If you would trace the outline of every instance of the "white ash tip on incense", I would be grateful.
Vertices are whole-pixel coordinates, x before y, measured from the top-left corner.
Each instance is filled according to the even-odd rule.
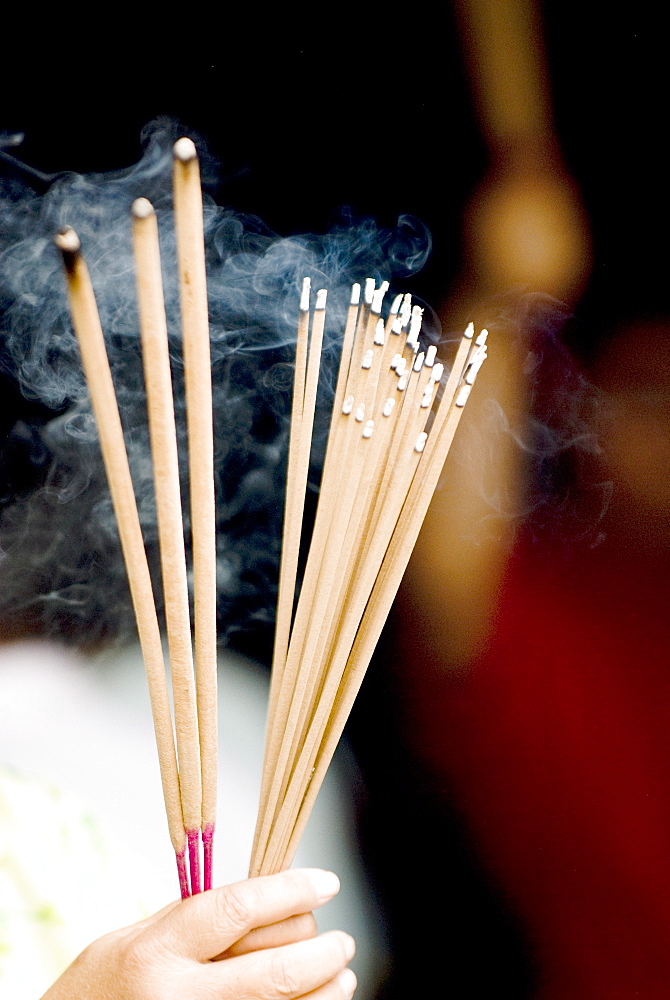
[[[373,352],[370,348],[365,354],[361,366],[364,369],[370,369],[372,365],[373,357]]]
[[[375,289],[375,278],[366,278],[364,288],[364,300],[366,304],[370,306],[372,302]]]
[[[389,366],[391,370],[396,370],[398,365],[402,359],[402,354],[396,353],[393,357],[391,361]]]
[[[397,390],[401,392],[405,390],[409,380],[409,376],[410,374],[407,370],[400,378],[397,385]]]
[[[410,320],[412,311],[411,298],[411,293],[405,293],[400,312],[401,324],[403,328],[406,327]]]
[[[471,386],[468,384],[462,386],[455,400],[455,406],[459,407],[463,407],[467,400],[471,390]]]
[[[354,396],[350,394],[344,401],[342,407],[342,412],[345,416],[352,412],[354,401]]]
[[[155,214],[153,206],[149,200],[143,197],[139,197],[133,203],[131,209],[133,216],[138,219],[145,219]]]
[[[384,321],[380,318],[377,323],[374,340],[374,344],[378,346],[383,346],[385,342],[385,326]]]
[[[472,339],[474,335],[474,323],[471,321],[466,328],[462,336],[467,339]]]
[[[391,414],[395,405],[395,400],[390,396],[386,401],[382,412],[384,417],[389,417]]]
[[[402,332],[402,320],[399,316],[393,321],[391,329],[392,329],[392,333],[398,335]]]
[[[77,253],[81,248],[81,244],[78,236],[74,229],[70,227],[66,227],[55,236],[55,242],[57,246],[61,251],[69,253]]]
[[[301,294],[300,305],[300,310],[303,312],[308,312],[310,303],[311,280],[308,276],[303,279]]]
[[[437,345],[430,345],[427,349],[426,353],[425,362],[426,367],[432,368],[435,362],[437,351]]]
[[[363,422],[365,418],[365,405],[361,404],[357,409],[355,415],[355,420],[358,422]]]
[[[383,282],[379,289],[374,292],[372,298],[371,309],[373,313],[377,314],[381,313],[382,304],[385,293],[388,287],[388,282]]]
[[[408,340],[413,342],[417,339],[420,332],[422,323],[424,310],[416,304],[412,309],[411,315],[410,328],[408,335]]]
[[[434,365],[432,370],[431,379],[434,383],[438,383],[441,379],[444,371],[444,366],[440,361]]]
[[[390,315],[394,316],[398,315],[403,298],[403,294],[399,293],[393,300],[390,309]]]
[[[360,283],[354,283],[352,287],[350,303],[351,306],[358,306],[360,302],[361,291],[361,287]]]
[[[427,432],[421,432],[418,437],[415,444],[415,452],[420,453],[424,451],[427,439]]]
[[[425,409],[430,407],[432,402],[433,388],[433,384],[429,383],[426,387],[424,391],[421,403],[421,408]]]
[[[401,356],[395,367],[396,373],[398,376],[402,376],[405,371],[407,364],[407,359]]]
[[[488,330],[482,329],[475,342],[476,347],[483,347],[486,343],[488,335]]]
[[[191,139],[187,137],[182,137],[174,144],[173,151],[174,157],[183,163],[187,163],[197,158],[197,151],[195,145]]]
[[[368,439],[372,436],[374,429],[374,420],[368,420],[365,424],[362,434],[362,438]]]
[[[425,352],[419,352],[414,360],[413,369],[415,372],[419,372],[422,368],[424,364],[425,356]]]
[[[474,382],[486,358],[486,354],[484,353],[475,359],[469,367],[465,377],[466,384],[471,386]]]
[[[315,308],[315,310],[319,311],[323,311],[326,307],[327,295],[327,289],[320,289],[317,293]]]

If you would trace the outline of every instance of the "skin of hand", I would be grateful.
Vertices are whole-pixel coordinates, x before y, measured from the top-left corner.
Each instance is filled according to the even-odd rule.
[[[329,901],[339,890],[339,879],[332,873],[316,869],[298,869],[224,886],[172,904],[146,920],[107,935],[89,945],[41,1000],[206,1000],[293,1000],[304,996],[314,1000],[350,1000],[357,982],[347,965],[356,951],[352,937],[338,930],[318,935],[311,911]]]

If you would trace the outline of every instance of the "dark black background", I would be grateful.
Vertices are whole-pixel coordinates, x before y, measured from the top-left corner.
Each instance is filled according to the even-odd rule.
[[[412,287],[437,306],[448,298],[462,264],[461,212],[487,168],[487,155],[471,102],[452,10],[412,2],[393,17],[386,6],[317,6],[301,10],[245,4],[235,10],[192,3],[168,20],[105,9],[76,18],[63,11],[45,24],[30,10],[5,40],[1,129],[27,134],[18,156],[44,171],[113,169],[126,166],[139,158],[141,126],[159,115],[171,115],[202,135],[221,164],[220,202],[260,216],[280,234],[326,230],[344,205],[387,226],[401,213],[417,214],[432,230],[435,253]],[[623,8],[566,0],[541,3],[558,137],[569,169],[580,186],[592,228],[595,267],[585,295],[575,307],[584,348],[594,348],[618,326],[632,318],[670,315],[667,240],[669,216],[667,143],[668,51],[661,5],[644,0]],[[497,996],[521,998],[532,983],[531,962],[502,903],[481,876],[458,827],[441,802],[446,797],[423,780],[395,736],[396,697],[377,663],[354,718],[352,736],[368,780],[364,833],[368,861],[387,904],[397,965],[386,996],[443,995],[479,998],[494,985]],[[444,871],[424,871],[422,859],[442,850]],[[432,920],[427,908],[437,901],[442,919]],[[388,876],[402,868],[400,882]]]

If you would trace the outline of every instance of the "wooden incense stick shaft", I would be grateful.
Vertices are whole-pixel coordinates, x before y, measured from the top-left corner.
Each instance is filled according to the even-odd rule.
[[[101,448],[119,531],[147,676],[170,837],[177,856],[182,892],[184,887],[182,874],[185,840],[174,739],[163,653],[153,594],[118,408],[93,289],[74,230],[66,230],[55,239],[64,259],[72,320],[79,345],[99,434]]]
[[[210,346],[205,262],[203,209],[199,167],[195,148],[191,140],[184,138],[175,143],[173,180],[186,386],[191,501],[190,505],[194,571],[194,611],[197,697],[202,769],[202,822],[211,827],[216,818],[217,756],[216,553],[215,502],[213,471],[213,427]]]
[[[180,489],[177,445],[165,311],[164,307],[157,222],[151,205],[143,198],[133,204],[133,229],[140,324],[158,519],[161,563],[172,680],[183,818],[188,830],[199,829],[201,804],[200,755],[188,596],[188,589]]]

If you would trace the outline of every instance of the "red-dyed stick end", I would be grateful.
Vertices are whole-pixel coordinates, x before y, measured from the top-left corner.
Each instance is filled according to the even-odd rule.
[[[212,889],[213,885],[213,841],[215,826],[213,823],[206,823],[202,829],[203,856],[204,870],[204,891]]]
[[[183,899],[188,898],[190,894],[187,874],[185,854],[185,849],[182,850],[176,853],[176,859],[181,897]]]
[[[194,894],[201,892],[200,853],[200,831],[197,829],[186,831],[188,843],[190,872],[191,893]]]

